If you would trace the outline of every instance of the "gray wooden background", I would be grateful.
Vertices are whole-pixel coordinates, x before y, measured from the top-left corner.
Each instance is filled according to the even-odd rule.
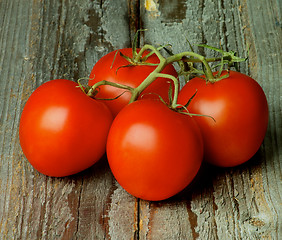
[[[282,42],[282,4],[281,0],[117,0],[0,0],[0,239],[157,239],[184,239],[282,239],[281,182],[281,162],[282,126],[281,122]],[[18,129],[20,115],[26,101],[34,89],[44,82],[57,78],[65,78],[76,80],[81,77],[88,77],[93,66],[101,56],[117,48],[129,47],[134,33],[138,28],[147,28],[140,38],[140,44],[147,43],[157,45],[171,43],[176,52],[189,49],[186,38],[193,44],[204,43],[230,50],[236,50],[240,56],[245,56],[246,48],[250,48],[249,58],[247,62],[240,65],[240,71],[253,77],[260,83],[265,92],[269,103],[270,117],[269,126],[264,142],[256,155],[248,162],[238,167],[227,169],[215,168],[204,164],[195,182],[181,193],[169,200],[158,202],[150,202],[137,199],[128,194],[117,184],[110,171],[105,158],[89,169],[77,175],[61,178],[47,177],[35,171],[24,157],[19,144]]]

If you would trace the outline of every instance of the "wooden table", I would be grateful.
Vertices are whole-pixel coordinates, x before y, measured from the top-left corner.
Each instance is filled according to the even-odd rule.
[[[62,0],[0,0],[0,154],[0,239],[172,239],[282,239],[281,183],[282,133],[281,115],[282,43],[282,0],[178,0],[114,0],[78,0],[74,1]],[[239,56],[244,56],[249,46],[249,60],[240,65],[240,71],[249,75],[256,79],[264,89],[268,100],[270,117],[268,130],[264,141],[258,153],[248,162],[240,166],[228,169],[221,169],[204,164],[195,183],[176,196],[162,202],[150,202],[137,199],[123,190],[114,179],[110,171],[105,158],[89,169],[77,175],[61,178],[46,177],[33,169],[24,156],[19,145],[18,130],[20,116],[25,103],[34,89],[46,81],[57,78],[67,78],[73,80],[83,77],[88,77],[93,65],[104,55],[112,50],[130,46],[135,31],[141,28],[149,30],[141,34],[140,44],[149,43],[155,45],[171,43],[175,52],[190,50],[186,38],[193,44],[203,43],[229,50],[236,50]],[[196,46],[195,49],[202,53],[211,53]]]

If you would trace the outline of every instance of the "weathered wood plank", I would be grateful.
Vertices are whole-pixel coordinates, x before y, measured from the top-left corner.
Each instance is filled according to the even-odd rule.
[[[281,98],[281,68],[282,64],[280,50],[282,36],[281,31],[281,14],[278,1],[214,1],[163,1],[144,1],[141,5],[141,15],[144,28],[150,29],[144,35],[144,41],[158,45],[171,43],[176,52],[190,49],[185,41],[185,37],[193,44],[203,43],[229,50],[234,50],[244,57],[246,53],[246,49],[250,46],[249,62],[240,65],[241,72],[251,75],[261,84],[265,91],[269,102],[270,110],[270,123],[266,138],[259,152],[247,163],[236,168],[228,169],[218,169],[203,165],[204,173],[208,169],[214,173],[199,174],[199,179],[191,189],[185,191],[177,201],[166,201],[156,204],[142,201],[140,207],[141,211],[140,218],[143,224],[140,234],[140,239],[257,239],[281,239],[281,229],[281,172]],[[199,49],[200,53],[210,54],[208,50]]]

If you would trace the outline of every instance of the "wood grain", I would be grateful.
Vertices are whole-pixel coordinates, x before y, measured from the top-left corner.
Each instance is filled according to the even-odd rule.
[[[0,239],[179,239],[281,239],[282,224],[281,219],[281,155],[282,126],[281,122],[282,34],[282,5],[280,0],[202,0],[198,1],[186,0],[118,0],[80,0],[74,1],[56,0],[0,0],[0,190]],[[160,45],[171,43],[175,52],[190,50],[186,38],[194,45],[195,50],[203,54],[212,54],[207,50],[198,47],[194,44],[202,43],[237,51],[240,56],[245,56],[246,49],[250,49],[248,61],[240,65],[240,71],[254,77],[264,89],[268,100],[270,113],[269,125],[266,137],[258,153],[248,162],[235,168],[221,169],[204,164],[194,182],[178,195],[167,200],[158,202],[150,202],[137,199],[125,192],[115,180],[111,173],[105,155],[101,161],[85,171],[73,176],[62,178],[53,178],[44,176],[33,169],[24,156],[19,145],[18,130],[20,115],[26,101],[34,89],[44,82],[57,78],[65,78],[73,80],[88,76],[94,64],[104,55],[112,50],[130,46],[135,31],[140,28],[147,28],[147,32],[142,32],[139,42]]]

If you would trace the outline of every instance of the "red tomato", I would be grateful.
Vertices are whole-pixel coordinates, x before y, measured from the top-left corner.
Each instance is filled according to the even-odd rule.
[[[201,129],[204,141],[205,160],[215,165],[225,167],[232,167],[243,163],[250,159],[258,150],[264,138],[267,129],[268,121],[268,107],[266,97],[262,89],[255,80],[241,73],[233,71],[229,71],[229,77],[218,81],[214,83],[207,83],[203,78],[194,78],[187,83],[180,92],[179,97],[179,102],[184,105],[192,95],[197,91],[195,96],[188,107],[189,112],[199,114],[212,116],[215,121],[207,117],[196,117],[197,122]],[[227,74],[226,70],[223,74]]]
[[[86,96],[81,90],[76,83],[68,80],[58,79],[60,80],[53,80],[43,84],[32,93],[23,110],[20,121],[19,131],[20,143],[24,154],[33,167],[45,175],[60,177],[77,173],[89,167],[99,160],[105,152],[107,135],[112,121],[112,116],[110,111],[104,104]]]
[[[106,55],[101,58],[94,66],[91,72],[90,76],[90,80],[88,84],[91,86],[100,81],[105,80],[116,83],[123,84],[135,88],[141,84],[145,79],[157,66],[146,66],[142,65],[127,67],[121,67],[123,66],[130,65],[128,61],[118,53],[116,55],[116,50]],[[125,92],[125,90],[110,86],[101,86],[96,98],[101,98],[112,99],[122,94],[119,98],[111,101],[106,100],[105,102],[113,113],[114,117],[125,105],[127,105],[129,101],[131,96],[131,92]],[[174,86],[173,85],[172,81],[165,78],[158,78],[146,89],[143,92],[139,98],[144,98],[157,99],[158,97],[156,94],[160,95],[167,103],[169,102],[168,93],[170,85]],[[177,73],[172,65],[167,65],[162,72],[177,77]],[[133,49],[129,48],[117,50],[129,57],[132,57],[132,50]],[[148,58],[147,62],[152,63],[159,63],[158,57],[154,54]],[[144,93],[155,93],[153,94],[146,94]],[[146,51],[145,53],[147,54],[150,52]]]
[[[110,167],[115,178],[124,189],[134,196],[146,200],[162,200],[170,197],[176,194],[182,190],[190,183],[197,173],[201,165],[203,154],[203,144],[201,134],[197,125],[191,117],[174,111],[170,109],[159,100],[139,100],[128,105],[118,114],[113,123],[109,133],[107,145],[107,155]]]

